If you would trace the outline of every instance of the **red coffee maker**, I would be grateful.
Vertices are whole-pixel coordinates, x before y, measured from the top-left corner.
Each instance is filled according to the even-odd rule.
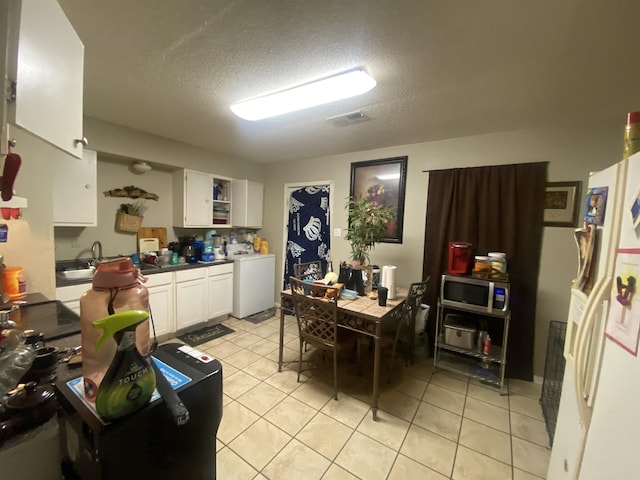
[[[472,244],[467,242],[449,242],[448,253],[448,275],[457,275],[461,276],[468,275],[471,269],[472,248]]]

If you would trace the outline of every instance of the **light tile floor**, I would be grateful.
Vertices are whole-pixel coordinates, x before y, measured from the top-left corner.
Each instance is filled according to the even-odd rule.
[[[545,478],[550,454],[547,435],[539,402],[540,384],[512,380],[508,382],[508,395],[501,396],[497,389],[456,374],[433,369],[432,359],[418,357],[414,365],[405,368],[401,355],[395,362],[391,383],[387,381],[389,357],[384,354],[378,415],[379,420],[374,422],[369,404],[371,384],[371,364],[368,357],[362,360],[362,376],[358,375],[358,363],[345,358],[340,365],[338,401],[333,399],[331,363],[311,349],[305,356],[301,381],[297,381],[298,338],[295,318],[287,315],[285,323],[285,361],[295,361],[284,366],[282,372],[277,372],[279,316],[256,324],[230,317],[224,324],[236,331],[197,347],[219,359],[223,366],[224,415],[217,436],[217,478],[224,480],[266,479],[381,480],[419,479],[530,480]]]

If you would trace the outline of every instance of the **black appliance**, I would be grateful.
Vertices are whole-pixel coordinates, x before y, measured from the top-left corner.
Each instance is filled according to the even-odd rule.
[[[21,307],[9,315],[9,319],[16,323],[16,328],[23,330],[34,330],[37,334],[42,333],[44,342],[66,337],[80,332],[80,317],[60,301],[54,300],[52,301],[39,301],[19,306]],[[87,290],[91,288],[91,284],[87,284]]]
[[[194,247],[195,238],[191,236],[179,236],[180,250],[180,255],[184,256],[187,263],[195,263],[199,260],[195,246]]]
[[[180,479],[216,479],[216,435],[222,416],[222,368],[219,362],[203,353],[178,343],[160,345],[152,357],[165,364],[162,371],[169,371],[165,375],[188,410],[191,418],[185,425],[178,426],[162,398],[152,399],[148,405],[139,411],[108,424],[104,424],[77,391],[73,390],[73,381],[56,383],[60,406],[58,415],[63,453],[63,472],[66,479],[122,479],[127,478]]]

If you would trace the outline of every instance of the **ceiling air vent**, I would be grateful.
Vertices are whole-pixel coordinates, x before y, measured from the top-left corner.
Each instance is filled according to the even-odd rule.
[[[370,117],[367,117],[363,112],[359,111],[351,112],[334,116],[327,118],[327,121],[331,122],[336,126],[344,126],[363,121],[370,120]]]

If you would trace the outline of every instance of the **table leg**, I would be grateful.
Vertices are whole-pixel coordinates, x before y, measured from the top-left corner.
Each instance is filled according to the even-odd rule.
[[[381,326],[381,322],[377,322],[376,329],[376,333],[374,343],[374,364],[373,383],[372,404],[373,420],[376,421],[377,419],[378,402],[379,390],[380,361]]]
[[[281,296],[280,320],[279,343],[278,371],[280,373],[283,363],[283,353],[284,331],[284,315],[285,317],[284,308],[284,303],[285,299],[284,296]]]

